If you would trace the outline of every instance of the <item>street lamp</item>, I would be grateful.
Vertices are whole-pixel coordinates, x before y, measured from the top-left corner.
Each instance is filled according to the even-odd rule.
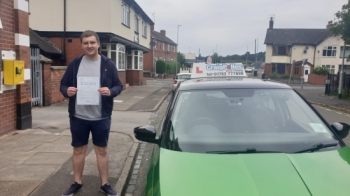
[[[177,30],[177,48],[178,50],[177,50],[179,54],[179,48],[178,42],[179,32],[179,27],[183,25],[178,25]],[[176,62],[176,68],[175,72],[177,75],[177,63],[179,62]]]
[[[152,47],[152,58],[154,73],[154,77],[156,77],[156,65],[154,55],[154,51],[155,47],[153,47],[157,44],[154,37],[152,35],[151,39],[151,43],[150,44]]]

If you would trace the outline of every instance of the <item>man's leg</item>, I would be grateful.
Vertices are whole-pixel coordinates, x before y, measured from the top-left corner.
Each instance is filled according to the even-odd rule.
[[[94,145],[94,149],[96,154],[98,170],[99,170],[100,177],[101,181],[101,185],[106,185],[104,184],[108,183],[108,156],[107,147],[101,147]]]
[[[72,157],[74,175],[74,181],[80,184],[82,184],[82,176],[84,168],[86,152],[87,150],[87,145],[83,145],[85,146],[78,147],[74,147],[73,150],[73,159]]]

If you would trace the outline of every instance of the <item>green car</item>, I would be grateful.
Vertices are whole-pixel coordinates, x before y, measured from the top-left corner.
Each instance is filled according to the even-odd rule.
[[[341,139],[349,134],[349,125],[345,123],[334,123],[330,126],[317,111],[300,95],[287,85],[273,82],[247,78],[232,78],[219,81],[210,81],[213,79],[193,79],[182,82],[173,94],[163,121],[158,129],[149,125],[134,128],[135,137],[139,140],[157,144],[154,148],[147,177],[146,196],[228,196],[234,195],[243,196],[340,196],[350,196],[350,150]]]

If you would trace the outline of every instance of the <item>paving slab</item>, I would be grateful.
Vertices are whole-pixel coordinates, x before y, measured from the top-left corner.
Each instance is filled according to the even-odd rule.
[[[21,164],[23,165],[14,165],[6,167],[0,170],[0,181],[32,181],[43,180],[50,176],[51,175],[58,169],[59,169],[61,165],[25,165]]]
[[[41,180],[37,180],[37,181],[32,180],[30,181],[26,181],[4,182],[0,182],[0,196],[26,196],[30,195],[31,192],[43,182]]]
[[[45,143],[41,144],[31,151],[40,152],[63,152],[72,153],[73,149],[70,143],[65,144],[49,143]]]
[[[72,153],[54,152],[56,153],[48,152],[50,153],[44,152],[37,152],[32,156],[24,161],[23,160],[23,164],[31,164],[48,165],[52,164],[52,165],[56,164],[60,164],[60,165],[66,162],[72,155]]]

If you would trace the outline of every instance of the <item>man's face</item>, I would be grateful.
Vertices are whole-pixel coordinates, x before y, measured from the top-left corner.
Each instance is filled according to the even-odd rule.
[[[100,45],[97,41],[95,36],[91,36],[87,37],[83,37],[82,40],[82,48],[84,51],[85,55],[92,58],[97,56],[98,54],[98,49],[100,46]]]

